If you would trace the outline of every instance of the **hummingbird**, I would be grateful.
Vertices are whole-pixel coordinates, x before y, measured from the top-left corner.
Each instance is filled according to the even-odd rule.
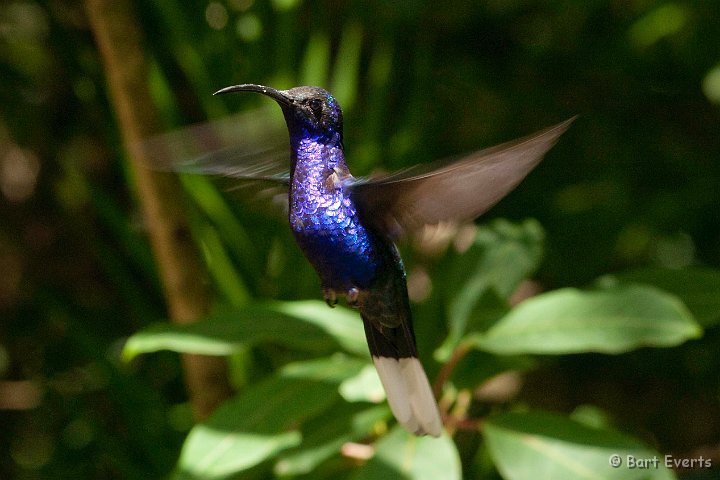
[[[455,161],[413,168],[393,174],[367,178],[353,177],[346,163],[343,142],[343,113],[336,99],[327,91],[318,87],[304,86],[283,90],[255,84],[241,84],[220,89],[215,95],[237,92],[256,92],[273,99],[281,108],[289,134],[290,150],[289,175],[263,175],[263,169],[249,162],[236,161],[226,152],[219,161],[206,163],[205,173],[220,173],[241,179],[271,181],[288,188],[288,220],[296,242],[319,276],[324,299],[332,308],[341,296],[360,313],[371,357],[385,391],[392,414],[404,428],[413,434],[439,437],[442,432],[442,418],[427,376],[418,356],[406,283],[406,273],[395,241],[427,225],[433,225],[445,221],[471,221],[489,209],[514,188],[540,161],[575,118],[570,119],[524,138],[472,153]]]

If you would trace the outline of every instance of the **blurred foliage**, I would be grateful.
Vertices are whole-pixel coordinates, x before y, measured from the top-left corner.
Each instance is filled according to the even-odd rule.
[[[576,114],[582,115],[537,170],[473,229],[459,232],[447,249],[404,245],[419,345],[429,375],[442,383],[448,434],[439,440],[412,438],[394,426],[363,348],[361,326],[353,313],[305,301],[319,297],[319,281],[295,245],[281,215],[256,201],[241,201],[201,177],[183,176],[194,235],[207,262],[217,297],[217,312],[199,324],[183,328],[167,325],[159,280],[134,197],[100,59],[81,3],[64,0],[10,0],[0,4],[0,450],[0,478],[365,478],[706,478],[715,478],[720,460],[720,271],[720,5],[712,0],[689,2],[458,1],[352,2],[258,0],[134,2],[151,66],[150,87],[168,130],[268,104],[258,96],[211,97],[213,90],[249,81],[281,87],[316,83],[334,91],[345,111],[345,145],[355,174],[394,169],[472,150],[526,134]],[[237,395],[205,423],[193,425],[177,355],[164,349],[228,355]],[[636,470],[607,466],[609,454],[712,459],[714,467]],[[550,290],[514,307],[522,299]]]

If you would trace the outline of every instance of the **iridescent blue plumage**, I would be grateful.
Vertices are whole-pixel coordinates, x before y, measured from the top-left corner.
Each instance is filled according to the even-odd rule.
[[[361,223],[355,206],[346,187],[352,178],[348,173],[338,135],[321,138],[309,136],[291,139],[294,167],[290,185],[289,221],[297,242],[319,274],[326,289],[332,289],[344,293],[353,288],[368,288],[382,266],[375,245],[376,240]]]

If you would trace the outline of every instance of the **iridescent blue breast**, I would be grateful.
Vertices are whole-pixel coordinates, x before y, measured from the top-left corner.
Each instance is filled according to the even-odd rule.
[[[298,157],[296,162],[291,183],[289,221],[297,242],[322,279],[323,286],[346,292],[352,287],[367,288],[376,276],[382,260],[378,255],[374,237],[360,222],[356,208],[341,182],[333,181],[337,179],[336,170],[346,170],[341,147],[327,145],[309,140],[301,140],[296,149]]]

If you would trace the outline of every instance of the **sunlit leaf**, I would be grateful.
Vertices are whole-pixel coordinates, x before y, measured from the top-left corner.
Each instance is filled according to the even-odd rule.
[[[368,349],[365,339],[364,330],[359,315],[351,310],[337,306],[331,310],[323,301],[311,301],[280,302],[274,303],[272,307],[275,311],[281,312],[316,326],[327,332],[346,350],[364,357],[368,355]]]
[[[326,358],[322,358],[300,362],[292,363],[285,366],[282,371],[283,378],[303,379],[335,384],[339,385],[348,379],[356,376],[367,366],[367,362],[338,353]]]
[[[491,417],[485,422],[483,432],[491,455],[499,471],[506,480],[615,480],[644,479],[663,480],[676,478],[664,465],[664,457],[633,438],[608,430],[594,429],[558,415],[540,412],[510,413]],[[636,459],[653,463],[647,469],[631,468]]]
[[[139,354],[168,349],[179,352],[213,355],[227,355],[237,350],[240,345],[268,342],[280,344],[295,349],[315,351],[330,351],[340,349],[366,357],[367,352],[361,320],[352,312],[342,308],[330,309],[323,302],[309,301],[305,302],[280,302],[264,305],[255,305],[214,316],[199,322],[181,325],[166,323],[153,325],[131,336],[126,344],[122,355],[128,360]]]
[[[375,443],[375,455],[351,479],[356,480],[380,480],[395,479],[418,480],[434,480],[438,479],[451,480],[462,478],[460,459],[454,443],[446,434],[440,438],[422,437],[417,437],[408,433],[399,426]]]
[[[651,287],[633,285],[593,291],[584,291],[568,288],[536,296],[520,304],[485,333],[474,334],[468,337],[477,347],[490,352],[502,354],[532,353],[537,354],[562,354],[594,351],[608,353],[620,353],[644,346],[664,347],[677,345],[691,338],[700,337],[702,330],[682,303],[676,297]]]
[[[187,438],[180,457],[177,478],[188,479],[208,479],[221,478],[252,467],[259,463],[275,456],[282,451],[299,445],[303,438],[299,428],[303,422],[316,416],[340,400],[337,390],[338,383],[344,378],[357,372],[357,360],[351,360],[349,366],[346,362],[347,357],[334,356],[330,358],[287,365],[281,372],[258,384],[251,385],[240,395],[222,405],[209,419],[193,428]]]
[[[280,454],[274,468],[275,473],[282,476],[290,476],[310,473],[318,467],[321,463],[334,456],[339,457],[341,453],[341,448],[346,442],[359,441],[367,436],[378,419],[385,419],[389,414],[389,409],[375,407],[367,408],[367,405],[341,403],[325,412],[322,416],[312,420],[304,426],[303,431],[307,432],[301,445],[296,448],[285,451]]]

